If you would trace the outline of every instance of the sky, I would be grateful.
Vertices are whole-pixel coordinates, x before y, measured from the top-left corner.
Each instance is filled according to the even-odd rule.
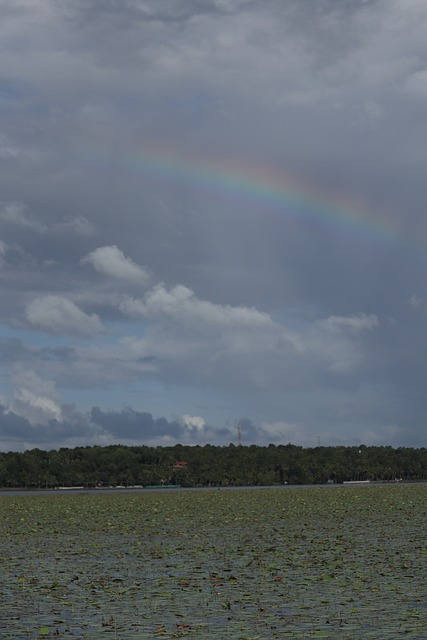
[[[0,0],[0,447],[1,451],[100,445],[237,444],[239,428],[242,444],[355,445],[426,446],[427,391],[427,216],[427,2],[421,0],[76,0]]]

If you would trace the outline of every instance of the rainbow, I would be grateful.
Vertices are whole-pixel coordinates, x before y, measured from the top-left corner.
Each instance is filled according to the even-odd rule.
[[[242,162],[232,162],[222,159],[207,159],[200,156],[193,156],[169,149],[151,146],[142,151],[113,152],[112,147],[108,149],[108,154],[118,164],[140,174],[143,179],[165,183],[183,185],[195,191],[208,191],[229,199],[244,201],[246,205],[265,211],[275,211],[286,217],[311,222],[330,229],[356,235],[369,241],[375,240],[387,243],[391,242],[397,237],[398,229],[397,222],[390,215],[370,210],[365,206],[353,200],[343,198],[297,179],[287,174],[279,173],[275,170],[244,165]],[[105,150],[91,148],[92,155],[105,157]]]

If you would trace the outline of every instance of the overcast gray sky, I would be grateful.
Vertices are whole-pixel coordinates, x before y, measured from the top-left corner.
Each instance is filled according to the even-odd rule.
[[[427,3],[423,0],[25,0],[0,0],[0,450],[103,444],[236,443],[239,420],[244,444],[292,443],[306,446],[348,444],[426,446],[427,381],[427,218]]]

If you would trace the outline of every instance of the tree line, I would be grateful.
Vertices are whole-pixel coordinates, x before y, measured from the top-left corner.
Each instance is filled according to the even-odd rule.
[[[427,479],[427,449],[380,447],[363,446],[349,447],[345,446],[305,448],[296,445],[238,446],[231,444],[227,446],[192,446],[178,445],[167,447],[130,446],[116,445],[69,448],[47,451],[34,449],[23,452],[0,452],[0,486],[7,488],[48,488],[80,486],[87,487],[177,485],[189,487],[260,486],[291,484],[339,483],[347,481],[417,481]]]

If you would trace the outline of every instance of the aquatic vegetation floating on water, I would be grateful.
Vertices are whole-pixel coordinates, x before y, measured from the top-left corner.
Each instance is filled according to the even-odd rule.
[[[288,637],[371,638],[425,637],[425,581],[427,558],[425,553],[426,485],[388,487],[276,489],[219,492],[215,491],[181,493],[59,496],[8,496],[0,498],[0,577],[3,594],[0,619],[0,636],[6,640],[26,638],[80,638],[90,640],[101,637],[140,639],[188,637],[203,640],[271,640]]]

